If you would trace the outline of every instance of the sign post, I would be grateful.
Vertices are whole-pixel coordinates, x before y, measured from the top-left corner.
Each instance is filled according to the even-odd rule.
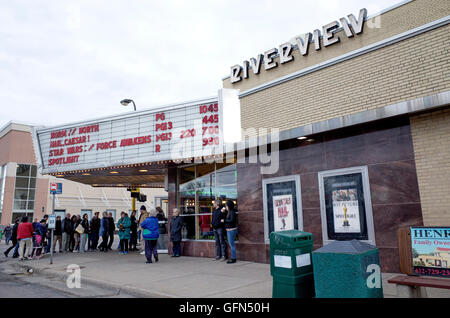
[[[51,255],[50,260],[50,264],[53,264],[53,255],[54,235],[54,230],[56,225],[55,204],[55,195],[57,194],[61,194],[62,192],[62,183],[51,183],[50,186],[50,194],[52,194],[52,214],[49,218],[49,230],[50,228],[52,232],[51,235],[51,240],[50,245],[51,243],[50,249]]]

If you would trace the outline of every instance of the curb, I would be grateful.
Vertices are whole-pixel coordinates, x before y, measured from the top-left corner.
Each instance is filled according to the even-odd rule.
[[[109,289],[114,289],[118,291],[123,291],[128,294],[130,294],[139,298],[177,298],[178,296],[166,294],[165,293],[149,291],[141,288],[107,282],[88,277],[84,277],[80,280],[82,284],[91,285],[97,287]],[[16,263],[14,264],[9,264],[13,267],[27,270],[29,269],[33,269],[34,274],[41,275],[48,277],[56,277],[65,282],[70,274],[68,273],[61,272],[46,268],[42,268],[27,264],[28,263]]]

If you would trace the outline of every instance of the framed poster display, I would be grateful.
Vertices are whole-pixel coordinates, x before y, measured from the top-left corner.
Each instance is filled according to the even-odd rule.
[[[319,177],[320,198],[321,206],[322,228],[324,244],[334,240],[360,240],[375,245],[373,222],[367,167],[357,167],[351,168],[320,172]]]
[[[271,232],[290,230],[303,230],[303,225],[301,201],[300,176],[298,175],[294,175],[292,176],[279,177],[277,178],[263,179],[263,193],[264,215],[264,226],[265,242],[269,244],[269,236]]]

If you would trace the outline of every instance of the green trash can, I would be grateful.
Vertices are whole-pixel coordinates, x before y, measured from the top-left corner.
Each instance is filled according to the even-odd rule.
[[[273,232],[270,235],[270,251],[271,273],[273,277],[273,290],[272,294],[273,298],[310,298],[314,296],[314,290],[313,271],[311,259],[311,253],[313,249],[313,237],[311,233],[304,232],[296,230],[291,230],[287,231]]]
[[[383,293],[378,248],[360,241],[353,240],[351,241],[335,241],[317,250],[312,253],[314,277],[315,289],[316,298],[383,298]]]

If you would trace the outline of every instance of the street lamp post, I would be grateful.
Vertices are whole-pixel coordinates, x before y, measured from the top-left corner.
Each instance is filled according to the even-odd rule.
[[[128,103],[133,103],[134,109],[135,112],[136,110],[136,106],[133,100],[129,99],[124,99],[120,102],[123,106],[127,106],[130,104]]]

